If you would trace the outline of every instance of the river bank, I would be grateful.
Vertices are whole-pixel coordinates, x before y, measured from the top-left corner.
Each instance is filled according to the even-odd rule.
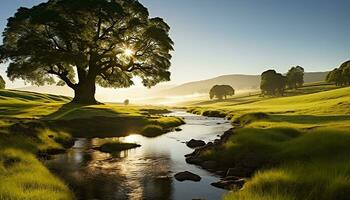
[[[206,162],[216,163],[218,167],[212,171],[226,170],[226,175],[242,177],[248,177],[242,191],[234,187],[231,193],[225,197],[225,200],[252,200],[260,199],[264,200],[307,199],[316,200],[347,199],[350,188],[350,183],[348,178],[350,153],[349,145],[350,141],[349,124],[350,119],[349,112],[349,87],[322,92],[285,97],[253,99],[233,99],[220,102],[210,102],[190,109],[193,113],[207,115],[218,115],[228,117],[234,126],[238,126],[223,142],[219,141],[211,147],[202,149],[199,153],[192,157],[190,161],[202,165]]]
[[[185,143],[193,138],[210,142],[215,141],[223,132],[232,126],[229,122],[221,118],[210,118],[189,114],[183,111],[177,111],[168,115],[183,118],[186,123],[180,127],[181,130],[174,131],[155,138],[149,138],[139,135],[133,134],[129,136],[118,138],[121,142],[136,143],[142,145],[140,147],[114,154],[103,153],[93,149],[100,139],[78,139],[73,148],[67,151],[67,153],[56,156],[47,162],[48,168],[70,185],[75,194],[78,199],[102,198],[107,199],[170,199],[174,200],[191,199],[201,199],[214,200],[222,198],[226,191],[212,186],[210,184],[220,180],[220,177],[199,167],[186,163],[184,155],[194,151],[187,147]],[[201,176],[200,182],[190,182],[192,181],[179,182],[174,179],[175,174],[184,171],[190,171]]]

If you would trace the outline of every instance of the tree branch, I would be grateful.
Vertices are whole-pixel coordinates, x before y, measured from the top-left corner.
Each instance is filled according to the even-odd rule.
[[[102,35],[98,37],[98,40],[100,40],[104,38],[114,27],[117,23],[119,21],[113,21],[111,26],[106,29],[102,34]]]
[[[60,69],[58,72],[53,69],[55,68],[51,67],[50,70],[47,70],[47,73],[52,74],[57,76],[62,80],[70,87],[73,89],[75,89],[77,85],[72,82],[68,77],[68,71],[65,70],[65,71],[60,72]]]
[[[45,25],[45,30],[48,38],[52,40],[56,47],[57,48],[60,50],[64,51],[68,51],[67,50],[60,46],[56,39],[54,37],[50,32],[47,27],[47,25]]]

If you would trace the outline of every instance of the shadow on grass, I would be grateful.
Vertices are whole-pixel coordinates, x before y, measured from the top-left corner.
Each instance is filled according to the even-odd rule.
[[[338,122],[343,121],[350,120],[350,116],[348,115],[340,115],[326,116],[306,115],[277,115],[273,114],[269,116],[269,121],[274,122],[287,122],[297,124],[316,124],[333,122],[340,121]]]
[[[74,137],[94,138],[95,137],[117,137],[129,135],[129,134],[140,131],[141,127],[145,126],[147,124],[147,120],[142,116],[125,116],[120,115],[117,111],[111,110],[107,108],[99,108],[91,107],[86,105],[71,103],[69,103],[64,105],[59,109],[55,112],[47,116],[43,117],[41,121],[50,127],[50,129],[57,131],[62,131],[70,133]]]

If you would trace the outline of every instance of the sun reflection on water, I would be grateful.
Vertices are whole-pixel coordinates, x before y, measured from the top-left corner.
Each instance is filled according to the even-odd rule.
[[[143,139],[141,135],[132,134],[128,136],[121,139],[123,142],[130,143],[137,143],[139,142]]]

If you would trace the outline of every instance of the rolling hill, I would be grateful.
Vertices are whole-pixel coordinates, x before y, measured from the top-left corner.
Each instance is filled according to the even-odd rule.
[[[189,95],[197,93],[207,93],[213,85],[222,84],[230,85],[237,90],[254,90],[259,89],[260,81],[261,80],[260,75],[244,75],[234,74],[232,75],[225,75],[210,79],[192,82],[186,83],[163,91],[158,94],[161,96],[172,96],[185,95]],[[324,81],[326,76],[328,72],[306,72],[304,76],[305,83]]]

